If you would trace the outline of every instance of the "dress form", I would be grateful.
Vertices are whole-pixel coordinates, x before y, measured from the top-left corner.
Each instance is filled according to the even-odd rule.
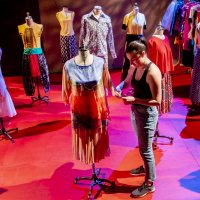
[[[26,24],[28,27],[32,27],[34,23],[34,22],[31,16],[30,15],[28,11],[27,13],[27,17],[25,19]]]
[[[87,66],[92,64],[93,60],[93,56],[94,55],[90,54],[89,50],[85,49],[79,49],[78,55],[73,59],[75,59],[75,63],[81,66]]]
[[[127,13],[124,17],[122,25],[122,29],[126,31],[126,38],[125,47],[123,48],[127,49],[126,48],[132,41],[139,40],[144,37],[143,34],[143,30],[146,29],[146,21],[145,16],[143,13],[139,12],[139,7],[137,3],[135,3],[132,8],[131,12]],[[123,66],[122,68],[121,81],[123,81],[126,77],[127,76],[130,64],[130,63],[127,57],[126,58],[126,54],[124,54]]]
[[[100,168],[98,169],[95,168],[95,162],[94,160],[91,166],[92,166],[92,176],[90,177],[75,177],[74,182],[76,184],[81,180],[91,180],[90,191],[89,189],[88,196],[89,200],[92,196],[93,187],[96,185],[101,185],[105,183],[109,186],[106,187],[111,187],[111,188],[115,186],[115,182],[104,178],[103,179],[98,177],[99,173],[100,175],[101,170]],[[94,56],[91,54],[90,54],[89,50],[82,48],[80,48],[78,54],[74,59],[75,63],[80,66],[87,66],[92,65],[92,64],[94,60]]]
[[[41,47],[41,37],[43,29],[43,25],[35,23],[29,12],[28,11],[25,18],[25,22],[24,24],[18,25],[18,30],[23,42],[24,48],[22,59],[23,77],[23,83],[25,92],[27,96],[31,96],[32,100],[32,104],[37,101],[48,103],[48,99],[46,95],[44,100],[39,93],[39,87],[38,85],[41,78],[41,83],[44,89],[45,94],[46,93],[48,92],[50,88],[49,75],[47,63]],[[35,94],[35,88],[38,93],[38,97],[34,97],[33,95]]]
[[[69,9],[68,8],[64,6],[62,10],[66,13],[69,13]]]
[[[75,34],[73,26],[73,22],[75,14],[74,12],[69,10],[69,8],[64,6],[61,11],[60,11],[56,13],[56,17],[59,23],[60,27],[60,44],[61,58],[61,62],[64,63],[68,60],[76,56],[77,54],[77,48]]]
[[[157,37],[161,39],[165,39],[164,30],[164,29],[161,24],[161,22],[160,22],[157,27],[153,35],[153,36]]]
[[[116,55],[114,43],[113,32],[112,28],[111,19],[109,16],[104,13],[101,6],[94,6],[91,12],[82,16],[81,23],[81,27],[79,41],[79,46],[84,46],[88,48],[93,55],[100,57],[104,59],[107,64],[108,62],[108,51],[109,49],[112,56],[112,58],[116,58],[117,56]]]
[[[0,67],[0,135],[2,135],[6,137],[12,142],[14,143],[14,139],[12,137],[9,133],[9,132],[18,131],[18,128],[16,128],[8,130],[5,129],[3,121],[3,118],[9,116],[7,117],[12,117],[16,115],[16,111],[13,103],[9,93],[6,86],[1,70],[1,64]],[[0,64],[1,62],[2,51],[0,47],[0,49]]]
[[[97,20],[99,19],[102,12],[102,10],[101,6],[95,6],[93,10],[94,16]]]
[[[164,28],[161,24],[161,22],[159,22],[154,33],[152,37],[154,39],[150,39],[150,42],[148,46],[149,48],[149,56],[152,61],[160,68],[162,75],[162,93],[163,98],[159,109],[160,113],[164,113],[169,112],[168,110],[172,101],[172,92],[168,91],[172,91],[172,87],[170,71],[167,70],[170,62],[167,63],[166,60],[171,60],[171,64],[173,59],[171,55],[171,57],[168,55],[172,54],[168,42],[167,37],[165,37],[164,32]],[[156,127],[153,144],[154,149],[158,148],[157,147],[157,140],[159,137],[162,138],[166,138],[170,140],[170,144],[174,143],[173,142],[173,138],[169,136],[161,135],[160,136],[159,129],[159,122],[158,120]],[[160,52],[160,54],[156,54],[155,52]],[[155,41],[159,41],[159,43],[157,42]],[[158,48],[159,46],[162,48]],[[168,105],[167,109],[166,105]],[[160,50],[163,49],[163,51]],[[160,66],[162,65],[163,67]],[[166,71],[163,70],[165,69]],[[168,98],[165,97],[167,96]]]

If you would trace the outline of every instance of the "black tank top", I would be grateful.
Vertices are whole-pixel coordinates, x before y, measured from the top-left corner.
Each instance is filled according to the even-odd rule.
[[[153,63],[151,61],[147,66],[140,80],[136,80],[135,77],[137,69],[137,67],[135,70],[133,74],[133,76],[131,82],[131,86],[133,87],[134,91],[134,97],[140,98],[143,99],[147,99],[152,98],[151,90],[150,89],[149,84],[146,83],[146,79],[147,73],[151,64]]]

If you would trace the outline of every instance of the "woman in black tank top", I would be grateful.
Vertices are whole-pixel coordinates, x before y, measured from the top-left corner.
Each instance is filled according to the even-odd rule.
[[[153,182],[156,178],[155,165],[154,156],[152,146],[153,138],[158,118],[158,113],[157,106],[159,106],[161,102],[161,73],[159,69],[155,64],[151,62],[147,56],[146,42],[142,40],[137,40],[139,41],[134,41],[129,44],[126,50],[127,57],[129,58],[131,65],[127,76],[125,80],[116,87],[116,96],[121,97],[121,93],[122,89],[126,88],[130,83],[133,88],[133,95],[127,96],[122,97],[125,104],[130,104],[131,106],[132,122],[136,133],[138,138],[139,150],[144,163],[144,167],[142,166],[136,169],[133,169],[129,172],[133,175],[145,173],[145,182],[137,189],[130,194],[134,197],[141,197],[155,191],[155,186],[154,188]]]

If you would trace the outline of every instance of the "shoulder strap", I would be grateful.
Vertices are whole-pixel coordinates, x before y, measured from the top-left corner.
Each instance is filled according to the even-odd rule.
[[[148,72],[150,65],[151,67],[152,62],[151,62],[147,65],[146,69]]]

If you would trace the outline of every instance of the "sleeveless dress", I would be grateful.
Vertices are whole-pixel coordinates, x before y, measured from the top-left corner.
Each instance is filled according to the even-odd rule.
[[[63,78],[62,82],[63,86],[63,99],[65,103],[70,103],[71,107],[72,133],[72,142],[73,154],[74,158],[79,160],[87,164],[98,162],[106,156],[110,155],[108,128],[109,111],[106,97],[105,92],[105,88],[107,88],[114,92],[108,69],[104,64],[104,59],[94,56],[94,59],[92,64],[88,66],[80,66],[75,63],[75,59],[73,58],[66,62],[63,69]]]
[[[0,68],[0,118],[6,117],[9,116],[7,117],[12,117],[16,115],[16,111],[11,98],[9,93],[6,87],[6,85],[2,74],[1,67]]]

